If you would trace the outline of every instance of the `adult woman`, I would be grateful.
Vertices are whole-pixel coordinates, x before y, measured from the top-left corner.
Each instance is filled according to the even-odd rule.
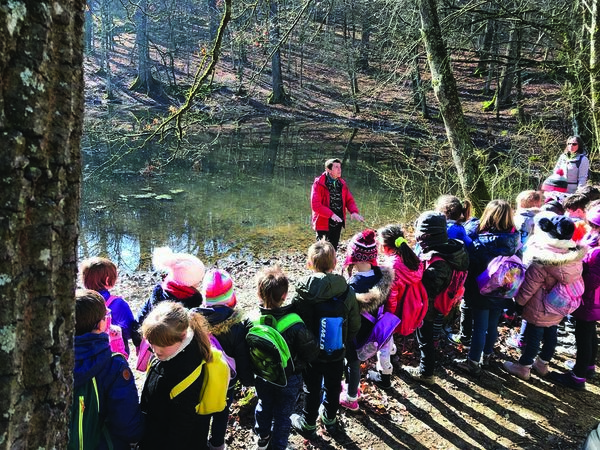
[[[491,359],[498,334],[497,328],[500,316],[505,308],[511,305],[510,299],[492,297],[481,294],[476,281],[477,277],[485,270],[491,260],[498,256],[510,256],[515,254],[520,244],[520,234],[515,230],[512,210],[509,203],[504,200],[492,200],[487,205],[481,217],[476,236],[471,246],[467,248],[469,255],[469,265],[468,274],[465,284],[465,303],[472,309],[473,327],[470,350],[466,359],[454,360],[458,367],[476,375],[481,374],[481,361],[483,353],[483,364],[487,365]]]
[[[579,136],[571,136],[567,141],[566,148],[559,158],[554,168],[553,173],[557,173],[557,170],[562,169],[563,173],[567,180],[568,185],[567,190],[568,194],[574,193],[578,186],[584,186],[587,181],[589,169],[589,160],[584,150],[583,142]]]

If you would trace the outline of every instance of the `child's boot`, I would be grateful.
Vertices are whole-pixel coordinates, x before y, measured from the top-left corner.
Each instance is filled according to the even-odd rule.
[[[549,362],[543,360],[538,356],[534,362],[532,366],[532,370],[533,368],[539,375],[539,376],[543,377],[547,375],[549,371]]]
[[[375,383],[379,388],[383,389],[387,389],[391,388],[391,374],[384,374],[378,371],[370,370],[368,373],[367,378]]]
[[[510,361],[506,361],[503,365],[504,369],[511,374],[516,376],[521,379],[526,381],[530,379],[531,366],[526,366],[519,363],[515,363]]]
[[[549,379],[557,384],[573,389],[578,390],[586,390],[586,379],[578,377],[572,372],[561,373],[555,372],[551,372],[549,378]]]

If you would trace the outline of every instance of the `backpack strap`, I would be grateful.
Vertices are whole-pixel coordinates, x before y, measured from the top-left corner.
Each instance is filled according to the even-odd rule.
[[[111,294],[108,299],[106,301],[106,307],[109,308],[111,304],[115,299],[120,298]]]
[[[295,313],[291,313],[286,315],[277,321],[276,328],[280,333],[282,333],[289,328],[294,325],[298,323],[303,323],[303,322],[299,315]]]
[[[170,392],[170,399],[174,398],[181,393],[195,382],[199,377],[202,371],[202,369],[206,361],[202,361],[202,363],[190,374],[174,387]]]

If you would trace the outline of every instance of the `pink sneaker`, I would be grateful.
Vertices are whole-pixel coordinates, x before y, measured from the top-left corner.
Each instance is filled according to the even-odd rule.
[[[346,394],[347,396],[347,391],[348,385],[342,381],[341,388],[341,394]],[[358,389],[357,388],[357,393],[356,397],[358,400],[361,396],[361,392],[360,385]]]
[[[339,402],[340,406],[346,409],[353,411],[358,411],[359,409],[358,399],[350,397],[344,392],[343,391],[340,395],[340,400]]]

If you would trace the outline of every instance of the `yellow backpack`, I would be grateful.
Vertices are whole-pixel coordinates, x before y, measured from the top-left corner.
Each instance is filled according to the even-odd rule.
[[[208,415],[225,410],[227,402],[227,393],[230,377],[230,369],[221,351],[215,348],[211,348],[212,354],[212,358],[210,362],[203,361],[194,371],[172,389],[170,393],[170,398],[173,399],[196,381],[200,375],[204,372],[199,401],[196,407],[196,413],[202,415]]]

